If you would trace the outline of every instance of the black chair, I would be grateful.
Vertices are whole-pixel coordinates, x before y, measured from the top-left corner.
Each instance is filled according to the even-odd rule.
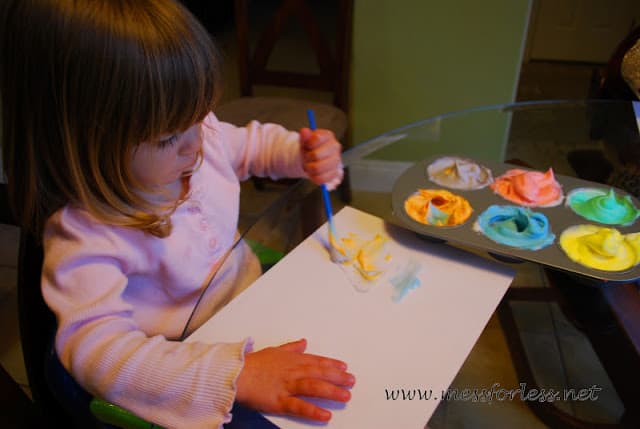
[[[41,245],[33,235],[21,231],[19,246],[17,287],[19,328],[25,367],[32,398],[34,419],[46,423],[48,427],[83,427],[87,428],[102,427],[88,410],[91,396],[76,383],[61,365],[54,351],[53,343],[56,327],[55,317],[44,302],[40,289],[43,252]],[[19,226],[10,210],[6,184],[0,184],[0,223]]]
[[[35,412],[34,405],[32,401],[13,378],[5,369],[4,367],[0,367],[0,413],[4,418],[4,422],[8,427],[33,428],[42,427],[42,420],[39,414]],[[5,184],[0,183],[0,224],[11,225],[15,225],[15,223],[8,206],[7,192]]]

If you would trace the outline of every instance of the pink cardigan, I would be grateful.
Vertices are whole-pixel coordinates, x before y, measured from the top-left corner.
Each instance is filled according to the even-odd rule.
[[[251,340],[239,338],[237,343],[223,344],[183,343],[177,341],[200,294],[224,255],[236,239],[239,208],[239,181],[251,176],[304,177],[299,146],[299,135],[276,125],[253,122],[241,129],[220,121],[212,113],[203,121],[204,162],[190,180],[191,195],[172,215],[173,231],[168,237],[161,239],[133,229],[101,224],[80,207],[68,205],[51,216],[46,225],[44,240],[45,256],[42,281],[43,296],[58,318],[56,349],[62,363],[78,382],[91,393],[123,407],[143,418],[169,428],[205,428],[220,427],[231,419],[230,411],[235,395],[235,383],[243,364],[244,353],[251,349]],[[223,265],[210,287],[204,307],[196,322],[201,323],[251,283],[261,273],[257,259],[242,242]]]

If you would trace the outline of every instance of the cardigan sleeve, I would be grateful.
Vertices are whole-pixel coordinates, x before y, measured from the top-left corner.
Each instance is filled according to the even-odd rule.
[[[88,222],[64,209],[52,216],[47,225],[44,242],[45,250],[42,283],[43,297],[58,319],[56,350],[63,365],[82,386],[92,394],[129,410],[140,417],[169,428],[175,427],[202,428],[220,427],[231,419],[230,412],[235,396],[235,384],[244,362],[244,355],[251,347],[250,340],[226,344],[185,343],[168,340],[161,335],[147,336],[132,318],[133,307],[121,297],[128,282],[127,274],[137,265],[149,263],[144,251],[130,245],[106,226]]]
[[[224,150],[238,178],[243,181],[252,176],[267,177],[274,179],[286,177],[296,178],[301,177],[306,177],[303,166],[298,132],[290,131],[279,125],[270,123],[260,123],[256,121],[252,121],[244,127],[237,127],[232,124],[218,121],[212,113],[204,120],[204,142],[215,140],[224,146]]]

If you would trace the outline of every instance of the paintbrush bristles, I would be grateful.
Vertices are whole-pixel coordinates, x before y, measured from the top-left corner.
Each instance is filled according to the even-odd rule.
[[[329,226],[329,249],[330,255],[332,262],[337,263],[341,263],[347,260],[346,252],[342,248],[337,241],[337,236],[333,227],[332,223],[329,223],[328,228]]]

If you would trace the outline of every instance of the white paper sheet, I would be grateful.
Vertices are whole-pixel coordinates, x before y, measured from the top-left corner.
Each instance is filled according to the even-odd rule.
[[[513,278],[512,270],[502,265],[442,244],[427,242],[413,233],[385,223],[380,219],[347,206],[334,216],[339,236],[351,232],[372,237],[379,231],[391,237],[389,247],[394,263],[417,262],[420,267],[418,274],[421,285],[411,291],[399,302],[392,301],[393,287],[380,283],[366,293],[356,291],[341,267],[331,262],[326,247],[326,224],[307,239],[227,306],[190,336],[188,341],[238,341],[251,335],[255,341],[255,350],[302,338],[308,339],[308,352],[335,357],[346,361],[357,380],[349,404],[328,404],[334,416],[326,426],[332,428],[423,428],[437,406],[442,391],[448,387],[459,370]],[[386,397],[400,388],[410,393],[415,389],[432,393],[431,399],[391,400]],[[266,416],[281,428],[310,428],[319,424],[278,416]]]

